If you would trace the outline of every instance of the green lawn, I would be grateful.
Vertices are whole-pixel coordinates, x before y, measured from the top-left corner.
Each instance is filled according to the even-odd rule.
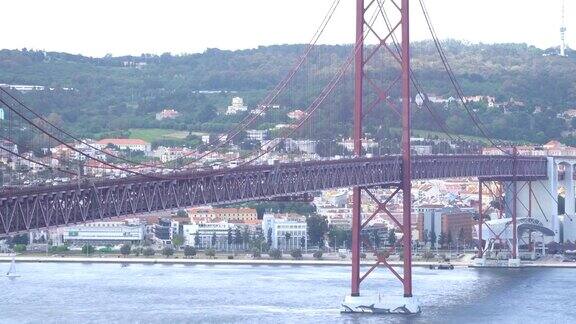
[[[156,129],[158,128],[144,129],[135,128],[133,129],[129,129],[130,135],[129,137],[135,139],[141,139],[150,142],[161,139],[181,139],[186,138],[188,132],[169,129]]]

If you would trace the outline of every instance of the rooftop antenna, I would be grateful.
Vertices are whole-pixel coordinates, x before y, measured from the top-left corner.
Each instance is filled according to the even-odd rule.
[[[560,52],[560,56],[564,57],[565,56],[566,56],[565,52],[566,48],[565,37],[566,28],[565,21],[565,0],[562,0],[562,18],[560,32],[561,39]]]

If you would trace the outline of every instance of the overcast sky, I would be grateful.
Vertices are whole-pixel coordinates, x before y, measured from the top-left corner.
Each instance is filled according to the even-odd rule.
[[[207,48],[236,49],[254,48],[260,45],[307,43],[329,7],[333,0],[50,0],[4,0],[2,6],[0,48],[28,48],[77,53],[94,56],[102,56],[108,53],[116,55],[171,52],[176,54],[201,52]],[[502,42],[525,42],[542,48],[559,45],[561,0],[425,0],[436,29],[441,38],[451,38],[475,42],[497,43]],[[321,43],[330,44],[352,43],[354,35],[354,0],[341,0],[341,4]],[[429,38],[421,17],[417,0],[412,0],[412,24],[411,36],[414,41]],[[576,44],[576,25],[569,22],[576,19],[576,0],[566,0],[567,44]]]

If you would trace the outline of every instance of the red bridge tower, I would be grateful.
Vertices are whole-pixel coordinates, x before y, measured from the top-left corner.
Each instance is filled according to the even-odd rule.
[[[409,33],[409,0],[390,0],[393,15],[390,21],[381,0],[356,0],[355,77],[354,132],[354,154],[358,157],[362,156],[363,120],[367,111],[382,103],[389,105],[392,109],[401,110],[402,128],[402,181],[395,186],[396,188],[391,195],[382,201],[367,187],[353,187],[352,236],[352,263],[351,294],[347,296],[343,304],[343,312],[414,313],[420,312],[420,306],[412,296],[411,211],[411,173],[410,132],[411,127],[410,112],[410,56]],[[361,231],[377,213],[384,213],[393,220],[402,233],[403,257],[403,270],[400,274],[386,261],[389,251],[373,251],[377,258],[376,262],[361,276],[360,258],[362,242]],[[374,269],[383,265],[401,281],[403,288],[403,296],[363,296],[360,292],[360,284]],[[380,84],[368,75],[365,68],[369,61],[375,59],[375,54],[379,51],[387,51],[400,66],[400,75],[393,81],[386,85]],[[387,203],[400,191],[402,192],[403,208],[402,222],[398,220],[387,210]],[[362,216],[362,190],[377,204],[376,211],[365,220]],[[398,109],[389,98],[390,91],[399,81],[401,85],[402,107]],[[364,110],[365,87],[376,93],[377,99]],[[364,45],[367,35],[376,36],[377,44],[368,48]],[[385,22],[386,30],[379,30],[375,21]],[[398,32],[401,38],[400,45],[397,47],[396,39]]]

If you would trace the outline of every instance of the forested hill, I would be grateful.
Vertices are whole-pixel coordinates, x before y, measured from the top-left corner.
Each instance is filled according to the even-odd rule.
[[[228,105],[232,96],[239,95],[252,107],[285,76],[305,49],[305,45],[280,45],[240,51],[207,50],[203,53],[177,56],[169,54],[94,58],[63,53],[28,50],[0,50],[0,83],[46,86],[45,91],[32,91],[21,94],[23,100],[42,114],[57,113],[67,127],[85,136],[136,127],[220,131],[239,119],[216,114]],[[488,107],[484,101],[472,105],[492,135],[500,138],[541,142],[554,138],[574,143],[571,122],[557,118],[558,114],[576,107],[576,52],[569,52],[572,57],[565,58],[549,55],[546,51],[522,44],[470,45],[455,41],[445,41],[444,45],[450,63],[466,94],[494,97],[500,107]],[[313,54],[307,69],[307,82],[300,82],[291,87],[292,95],[283,104],[289,107],[304,107],[312,100],[311,80],[322,86],[334,75],[351,50],[351,46],[321,46]],[[413,43],[413,68],[427,95],[447,98],[455,95],[432,42]],[[338,94],[333,108],[337,121],[325,126],[331,130],[325,134],[318,132],[317,136],[347,135],[346,130],[351,118],[352,83],[349,77]],[[462,108],[456,104],[437,104],[431,104],[448,128],[455,133],[477,135]],[[388,58],[381,66],[374,66],[370,71],[371,75],[390,80],[397,69]],[[421,129],[438,130],[423,110],[415,110],[414,126]],[[158,122],[154,118],[155,113],[167,107],[171,107],[181,112],[181,117],[175,120]],[[384,113],[376,124],[368,125],[375,131],[382,126],[393,126],[397,124]],[[285,122],[285,117],[275,120],[268,118],[267,124]],[[204,90],[222,90],[217,95]]]

